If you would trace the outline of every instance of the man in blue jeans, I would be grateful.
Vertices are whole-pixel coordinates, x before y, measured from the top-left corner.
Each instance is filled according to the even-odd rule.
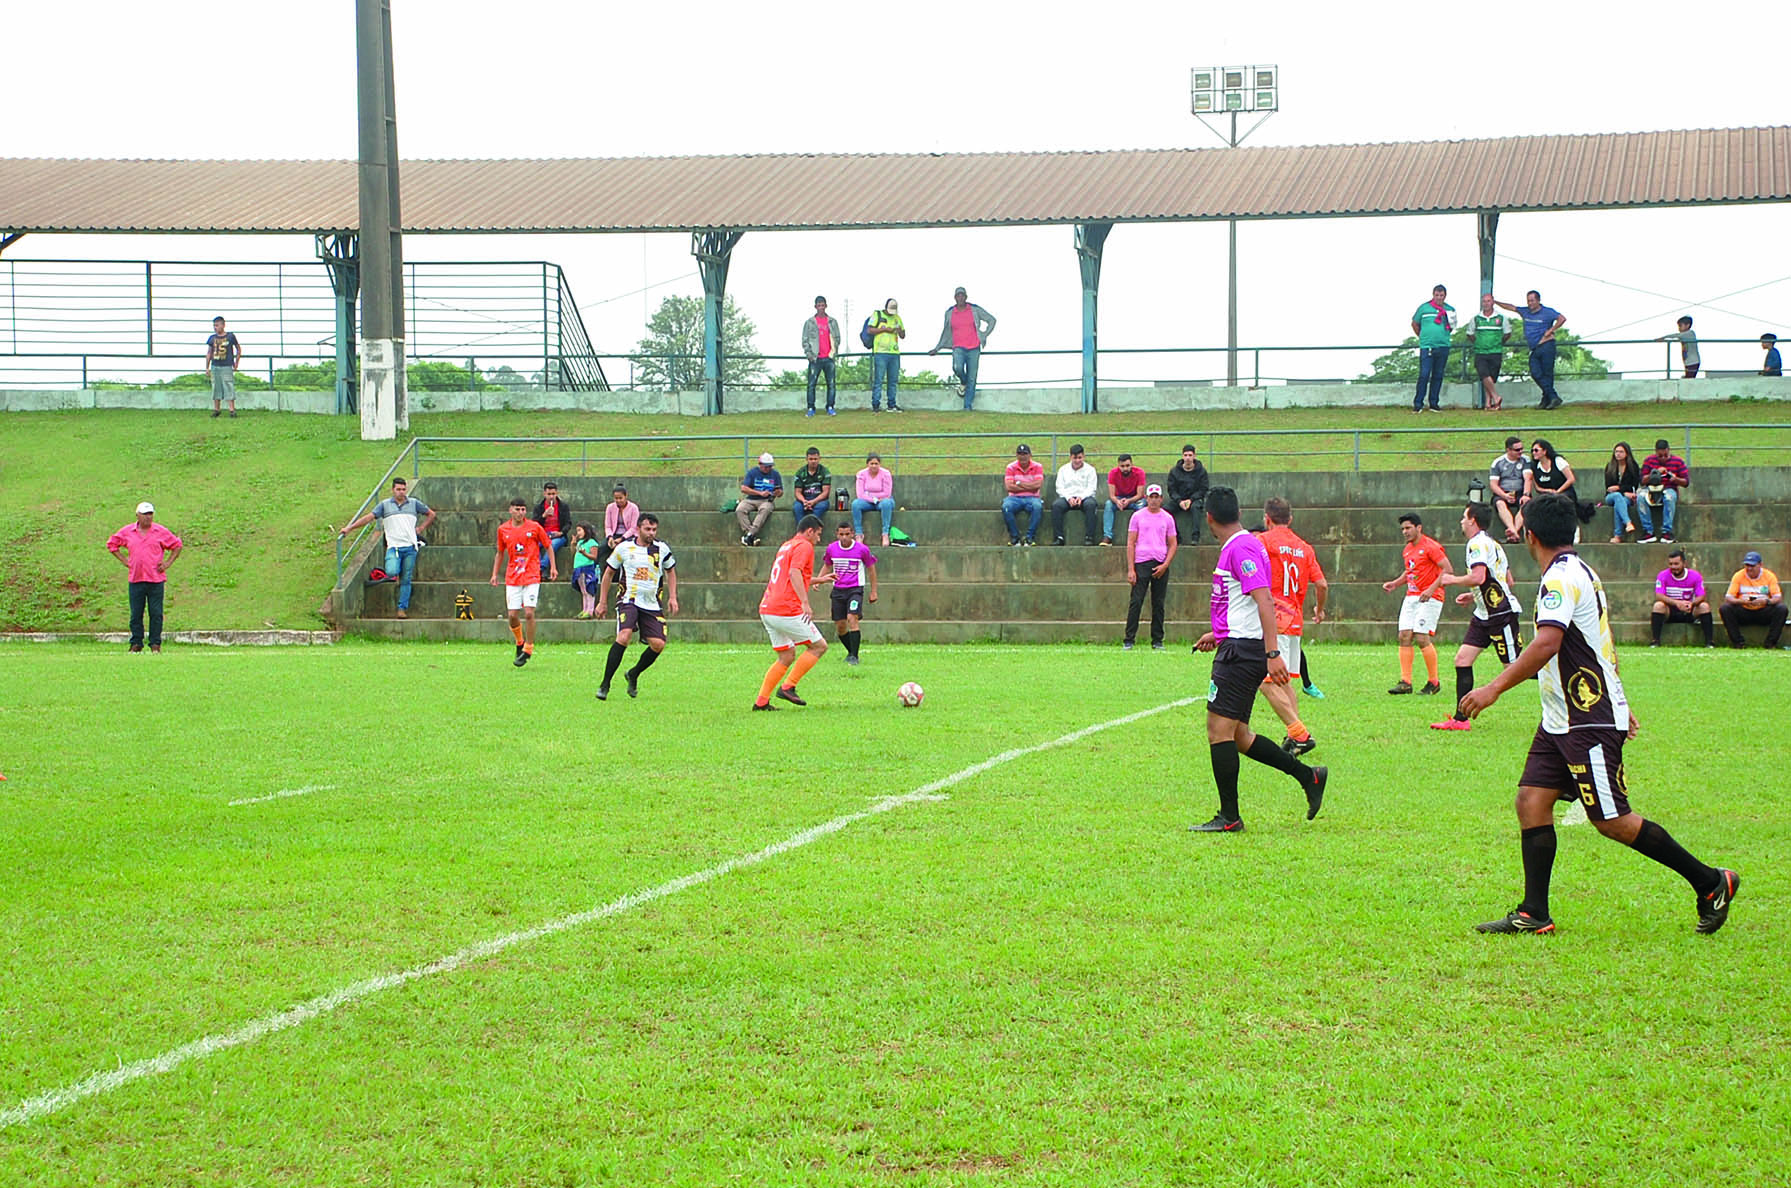
[[[419,500],[409,499],[406,479],[396,478],[392,481],[391,497],[379,502],[372,511],[354,519],[339,531],[339,538],[372,520],[379,520],[387,542],[384,566],[388,579],[399,583],[396,618],[407,618],[410,599],[421,535],[436,518],[436,513]]]
[[[1042,492],[1044,473],[1042,466],[1033,460],[1030,446],[1024,443],[1017,445],[1015,460],[1007,465],[1004,475],[1005,496],[1001,510],[1012,546],[1032,546],[1042,517]],[[1016,515],[1023,512],[1029,515],[1029,523],[1022,538]]]
[[[1427,398],[1431,411],[1440,411],[1440,393],[1450,352],[1451,336],[1457,325],[1456,310],[1445,302],[1446,286],[1434,285],[1432,298],[1413,314],[1411,326],[1419,346],[1419,372],[1413,412],[1422,412]]]
[[[929,355],[935,354],[949,346],[952,351],[952,371],[964,387],[963,408],[968,412],[973,406],[980,353],[996,324],[995,319],[980,306],[968,302],[966,289],[960,286],[954,291],[954,303],[946,310],[940,339]]]
[[[1557,350],[1555,332],[1565,323],[1565,317],[1556,310],[1541,304],[1539,291],[1531,290],[1526,293],[1526,307],[1520,308],[1507,302],[1495,301],[1498,306],[1519,316],[1522,321],[1525,338],[1530,349],[1529,369],[1542,394],[1538,409],[1547,410],[1561,407],[1564,403],[1554,389],[1554,372]]]

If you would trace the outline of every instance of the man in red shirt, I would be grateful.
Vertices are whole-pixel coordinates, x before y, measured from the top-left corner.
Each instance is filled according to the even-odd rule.
[[[1316,584],[1317,592],[1312,621],[1323,623],[1329,587],[1314,548],[1291,530],[1291,504],[1283,497],[1272,497],[1264,503],[1264,530],[1260,536],[1269,558],[1270,594],[1274,606],[1279,647],[1290,674],[1301,670],[1304,605],[1308,588]],[[1265,679],[1261,690],[1289,731],[1281,747],[1294,756],[1310,752],[1318,745],[1300,719],[1292,683],[1278,685]]]
[[[164,599],[167,567],[180,555],[184,543],[176,534],[154,521],[155,509],[149,501],[137,504],[135,523],[121,528],[108,539],[107,548],[129,572],[130,652],[141,653],[144,647],[144,616],[148,615],[148,642],[151,653],[161,653],[164,617]]]
[[[807,704],[796,692],[796,686],[829,647],[814,623],[808,596],[814,573],[814,550],[824,531],[824,523],[816,516],[804,516],[796,533],[778,548],[759,610],[776,657],[766,673],[752,709],[773,711],[772,694],[799,707]],[[791,653],[799,643],[804,651],[791,662]]]
[[[1400,515],[1400,529],[1405,542],[1403,551],[1404,571],[1401,576],[1383,583],[1383,589],[1390,592],[1403,582],[1407,587],[1399,619],[1400,681],[1387,692],[1397,695],[1412,693],[1414,639],[1420,643],[1427,667],[1428,681],[1420,692],[1427,695],[1440,693],[1437,656],[1433,640],[1443,606],[1442,576],[1454,573],[1447,553],[1438,541],[1423,533],[1421,518],[1415,511]]]
[[[528,505],[520,496],[509,503],[509,520],[499,526],[490,585],[499,586],[499,573],[503,572],[509,623],[516,645],[514,664],[519,667],[525,666],[533,654],[542,554],[546,553],[550,581],[557,580],[557,564],[553,557],[551,541],[540,524],[528,518]]]

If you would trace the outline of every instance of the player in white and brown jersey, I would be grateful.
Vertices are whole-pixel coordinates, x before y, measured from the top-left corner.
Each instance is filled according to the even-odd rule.
[[[1441,586],[1472,586],[1455,597],[1458,605],[1473,605],[1472,616],[1455,660],[1457,708],[1451,717],[1431,724],[1431,729],[1466,731],[1472,726],[1459,708],[1460,699],[1474,687],[1473,664],[1488,645],[1494,648],[1502,665],[1509,665],[1522,648],[1520,617],[1522,608],[1512,587],[1510,568],[1504,549],[1487,532],[1494,514],[1490,506],[1482,503],[1468,503],[1461,519],[1461,529],[1467,541],[1464,574],[1442,576]]]
[[[1578,800],[1599,832],[1674,870],[1695,889],[1699,933],[1714,933],[1724,925],[1740,883],[1736,871],[1705,865],[1687,851],[1659,824],[1631,811],[1621,748],[1639,729],[1621,683],[1602,582],[1572,546],[1579,520],[1572,500],[1547,494],[1530,501],[1525,516],[1526,547],[1541,568],[1533,641],[1490,684],[1472,690],[1459,702],[1465,715],[1476,718],[1508,690],[1537,675],[1543,712],[1520,779],[1516,803],[1525,886],[1523,901],[1504,917],[1477,925],[1479,931],[1493,933],[1550,933],[1556,928],[1548,910],[1549,885],[1556,848],[1553,806],[1557,800]]]

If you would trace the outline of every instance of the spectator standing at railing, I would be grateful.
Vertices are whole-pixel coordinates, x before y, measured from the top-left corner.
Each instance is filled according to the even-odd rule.
[[[901,373],[900,340],[905,338],[905,327],[899,314],[897,299],[890,297],[884,307],[873,314],[870,320],[872,335],[872,412],[880,411],[880,397],[886,393],[888,410],[892,412],[902,411],[897,404],[897,392]]]
[[[1696,378],[1701,367],[1701,358],[1696,334],[1692,331],[1693,319],[1689,316],[1682,316],[1677,321],[1677,332],[1664,335],[1654,340],[1658,342],[1676,341],[1680,344],[1684,379]]]
[[[1502,408],[1502,399],[1496,389],[1496,384],[1502,369],[1505,347],[1511,333],[1504,315],[1496,312],[1496,305],[1491,293],[1481,295],[1480,312],[1473,317],[1473,346],[1476,376],[1484,391],[1486,410],[1496,412]]]
[[[388,581],[398,582],[396,618],[407,618],[418,553],[421,546],[421,537],[436,517],[436,513],[419,500],[408,498],[408,482],[400,477],[393,480],[390,497],[381,501],[369,512],[357,517],[339,530],[339,538],[373,520],[378,520],[386,540],[384,568]]]
[[[973,406],[981,350],[995,327],[997,320],[979,305],[968,302],[966,289],[960,285],[954,292],[954,303],[946,310],[940,339],[929,355],[950,347],[952,352],[952,371],[963,386],[963,408],[968,412]]]
[[[855,478],[855,497],[851,505],[852,526],[855,539],[862,542],[864,537],[863,518],[865,512],[874,509],[879,511],[882,525],[882,546],[887,547],[891,544],[890,532],[893,524],[893,473],[882,466],[880,455],[871,451],[866,457],[866,467],[858,472]]]
[[[1565,322],[1565,316],[1541,303],[1539,291],[1531,290],[1526,293],[1526,305],[1521,308],[1506,302],[1494,301],[1500,308],[1518,314],[1522,322],[1526,342],[1529,347],[1529,371],[1542,393],[1538,409],[1547,410],[1561,407],[1564,403],[1554,389],[1554,372],[1557,354],[1556,333]]]
[[[815,315],[804,322],[802,333],[802,346],[808,361],[807,378],[807,416],[814,416],[817,379],[824,374],[826,382],[826,411],[829,416],[835,415],[836,385],[836,361],[844,346],[838,322],[827,313],[827,299],[823,296],[816,296],[814,303]]]
[[[1411,323],[1412,332],[1418,338],[1419,372],[1414,400],[1414,413],[1422,413],[1427,399],[1430,411],[1440,411],[1439,401],[1452,339],[1457,320],[1454,307],[1446,303],[1446,287],[1439,284],[1433,287],[1432,297],[1414,312]]]
[[[1204,518],[1204,506],[1210,480],[1209,472],[1197,458],[1195,446],[1190,442],[1182,447],[1180,463],[1170,469],[1164,481],[1166,495],[1165,506],[1177,521],[1179,542],[1184,545],[1195,545],[1199,539],[1199,526]]]
[[[1763,366],[1760,373],[1763,376],[1782,376],[1783,372],[1780,353],[1776,347],[1777,337],[1774,333],[1766,333],[1761,336],[1761,345],[1764,352]]]
[[[213,319],[213,333],[207,340],[205,358],[207,372],[211,383],[213,405],[212,418],[220,417],[221,402],[228,401],[229,417],[234,418],[238,415],[235,404],[234,376],[242,357],[240,342],[235,334],[227,331],[225,319],[221,316]]]

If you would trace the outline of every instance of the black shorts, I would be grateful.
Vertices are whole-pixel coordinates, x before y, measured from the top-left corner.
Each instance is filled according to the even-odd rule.
[[[1212,666],[1207,703],[1208,713],[1248,724],[1258,691],[1269,671],[1262,639],[1229,638],[1218,643]]]
[[[1500,373],[1504,357],[1502,354],[1475,354],[1474,359],[1477,378],[1492,378],[1496,380]]]
[[[1681,610],[1669,603],[1669,609],[1666,615],[1665,622],[1669,624],[1679,623],[1696,625],[1697,619],[1692,613]]]
[[[1563,734],[1550,734],[1538,726],[1519,782],[1521,787],[1536,787],[1556,790],[1558,800],[1580,801],[1590,821],[1613,820],[1630,812],[1622,754],[1625,733],[1612,729],[1582,729]]]
[[[1476,617],[1471,618],[1463,639],[1463,646],[1481,649],[1494,648],[1502,664],[1510,665],[1522,647],[1521,629],[1518,614],[1507,613],[1483,619]]]
[[[865,613],[864,609],[865,587],[860,586],[843,589],[834,588],[831,593],[832,620],[836,622],[845,621],[849,615],[856,615],[862,618]]]
[[[663,641],[667,639],[662,616],[659,612],[642,609],[628,603],[619,605],[616,611],[618,632],[625,630],[636,631],[642,641],[657,639]]]

